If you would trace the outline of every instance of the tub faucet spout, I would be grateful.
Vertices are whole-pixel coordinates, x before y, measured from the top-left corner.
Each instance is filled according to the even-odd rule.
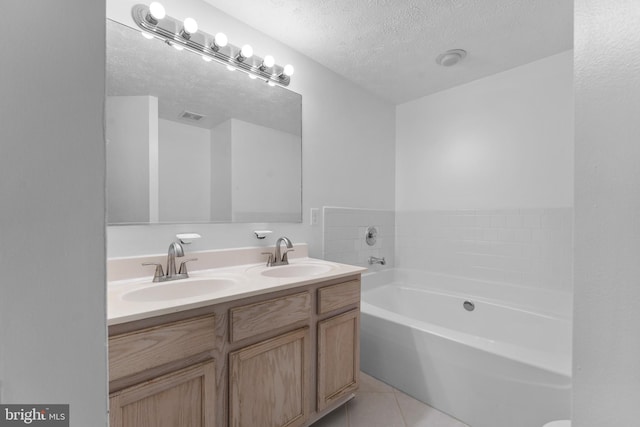
[[[372,256],[370,256],[368,260],[368,264],[372,265],[374,264],[378,264],[385,265],[386,263],[385,257],[380,258]]]

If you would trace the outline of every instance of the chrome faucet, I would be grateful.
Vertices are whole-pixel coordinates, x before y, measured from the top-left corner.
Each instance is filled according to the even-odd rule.
[[[153,282],[163,282],[168,281],[189,278],[186,265],[187,262],[198,260],[195,258],[187,259],[181,263],[177,272],[176,271],[176,264],[175,257],[184,257],[184,249],[180,242],[172,242],[169,247],[168,251],[167,260],[166,275],[164,274],[161,263],[144,263],[141,265],[155,265],[156,267],[155,273],[153,278]]]
[[[289,251],[294,251],[292,242],[288,238],[283,236],[279,238],[276,242],[275,247],[275,253],[274,257],[268,264],[269,266],[288,265],[288,260],[287,255]],[[281,252],[281,245],[283,241],[286,246],[284,253]]]
[[[372,256],[370,256],[368,260],[368,262],[370,265],[377,264],[385,265],[386,263],[386,261],[384,257],[380,258]]]
[[[172,242],[170,245],[168,250],[166,276],[168,277],[172,277],[176,275],[176,270],[175,257],[184,257],[184,250],[182,246],[179,242]]]

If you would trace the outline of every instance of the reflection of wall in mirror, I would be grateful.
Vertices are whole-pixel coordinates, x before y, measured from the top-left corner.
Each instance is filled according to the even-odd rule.
[[[211,169],[210,165],[211,139],[211,132],[207,129],[163,119],[159,119],[159,219],[164,222],[209,222],[211,205],[210,196]]]
[[[149,160],[157,156],[158,144],[157,122],[158,112],[158,98],[147,96],[124,96],[120,97],[106,97],[106,130],[108,223],[135,222],[150,222],[157,221],[157,169],[154,162]],[[155,174],[155,179],[149,176]]]
[[[212,141],[211,152],[211,164],[212,168],[211,175],[211,199],[213,202],[211,205],[211,222],[232,222],[232,165],[230,160],[232,156],[232,120],[227,120],[212,129],[211,134]]]
[[[211,130],[157,118],[157,99],[153,97],[107,97],[107,156],[109,203],[109,223],[183,222],[231,222],[299,221],[301,202],[301,148],[299,136],[231,118]]]
[[[234,222],[300,222],[301,200],[301,144],[298,136],[281,131],[231,118],[232,124],[232,213]]]

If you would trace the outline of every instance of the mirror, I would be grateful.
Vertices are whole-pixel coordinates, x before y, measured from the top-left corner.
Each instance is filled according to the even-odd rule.
[[[235,222],[302,222],[301,193],[301,95],[279,86],[272,87],[239,71],[229,71],[222,64],[206,62],[194,53],[176,50],[158,40],[146,40],[139,31],[107,19],[107,94],[106,111],[108,224]]]

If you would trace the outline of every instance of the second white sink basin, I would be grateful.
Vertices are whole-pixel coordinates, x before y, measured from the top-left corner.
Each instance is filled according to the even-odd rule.
[[[237,281],[230,278],[190,278],[181,280],[159,283],[143,288],[131,291],[121,296],[123,300],[138,302],[148,302],[174,300],[211,294],[237,285]]]
[[[314,276],[328,272],[334,268],[330,265],[324,264],[317,264],[310,263],[306,264],[292,264],[280,266],[270,267],[260,272],[263,276],[283,278],[288,277],[295,277]]]

